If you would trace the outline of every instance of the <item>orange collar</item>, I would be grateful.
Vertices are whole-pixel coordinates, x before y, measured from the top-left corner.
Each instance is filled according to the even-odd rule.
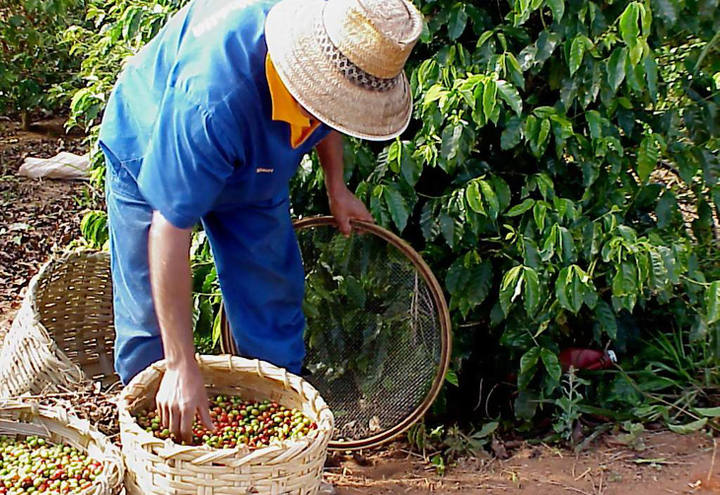
[[[286,88],[279,76],[268,54],[266,58],[266,62],[265,67],[267,80],[272,102],[272,119],[276,121],[283,121],[290,125],[290,143],[293,149],[299,147],[312,133],[319,125],[319,120],[307,118],[302,111],[300,106]]]

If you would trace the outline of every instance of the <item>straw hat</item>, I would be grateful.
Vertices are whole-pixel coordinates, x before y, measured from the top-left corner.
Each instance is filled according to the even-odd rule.
[[[417,9],[407,0],[282,0],[271,9],[265,24],[266,40],[270,56],[280,77],[290,93],[306,110],[329,126],[349,135],[370,140],[384,140],[394,138],[406,129],[412,113],[412,98],[409,83],[403,68],[422,31],[423,19]]]

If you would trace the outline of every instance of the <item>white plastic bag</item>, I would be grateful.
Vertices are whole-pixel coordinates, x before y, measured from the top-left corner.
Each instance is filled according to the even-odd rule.
[[[75,154],[67,152],[62,152],[57,155],[48,159],[44,159],[29,157],[25,159],[18,172],[19,175],[32,178],[43,178],[73,180],[81,180],[89,178],[89,160],[88,155],[79,156]]]

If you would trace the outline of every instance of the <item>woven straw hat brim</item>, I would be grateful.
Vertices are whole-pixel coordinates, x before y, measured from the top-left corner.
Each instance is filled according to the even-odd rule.
[[[321,16],[324,0],[283,0],[272,8],[267,18],[265,28],[266,41],[272,61],[281,79],[291,94],[305,109],[327,125],[341,132],[358,138],[377,141],[389,140],[398,136],[407,128],[412,114],[412,97],[409,83],[405,74],[394,88],[383,92],[367,90],[346,79],[338,70],[334,63],[323,53],[314,33],[316,20]]]

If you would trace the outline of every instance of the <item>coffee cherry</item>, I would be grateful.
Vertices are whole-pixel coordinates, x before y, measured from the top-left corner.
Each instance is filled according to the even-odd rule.
[[[317,429],[317,424],[297,410],[284,407],[275,402],[267,400],[258,402],[244,401],[239,397],[220,394],[210,399],[210,415],[216,428],[215,432],[207,431],[199,421],[194,422],[192,430],[192,440],[189,445],[207,445],[214,448],[234,448],[239,445],[245,445],[251,449],[262,447],[288,439],[298,439],[309,434],[311,430]],[[177,441],[169,431],[161,426],[159,417],[156,411],[141,411],[135,416],[139,426],[156,437],[162,439],[170,439]]]
[[[68,494],[89,488],[102,472],[102,465],[70,446],[53,444],[40,437],[31,436],[18,440],[0,436],[0,495],[18,495],[28,493],[41,493],[53,495]]]

